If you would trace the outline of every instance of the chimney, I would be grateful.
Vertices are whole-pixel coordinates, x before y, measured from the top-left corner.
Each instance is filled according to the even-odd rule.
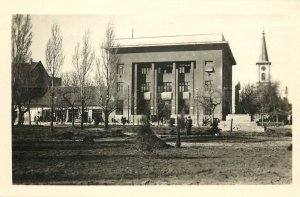
[[[30,63],[31,65],[33,61],[31,57],[30,59]]]

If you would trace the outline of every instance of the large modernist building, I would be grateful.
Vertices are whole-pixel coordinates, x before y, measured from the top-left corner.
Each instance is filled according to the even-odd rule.
[[[152,37],[121,39],[115,39],[119,44],[118,54],[120,55],[120,63],[118,66],[118,88],[119,94],[116,113],[112,115],[118,119],[122,116],[137,121],[145,114],[151,114],[153,120],[175,118],[182,113],[186,116],[190,116],[195,120],[202,120],[203,116],[208,116],[210,112],[200,105],[197,99],[209,92],[218,92],[220,103],[215,110],[215,117],[224,120],[226,115],[232,112],[232,66],[236,63],[228,42],[224,38],[222,34],[206,34],[204,35],[176,36],[164,37]]]
[[[116,105],[116,110],[110,115],[109,122],[113,119],[120,122],[121,118],[125,118],[131,122],[138,123],[144,115],[150,115],[152,121],[166,121],[172,118],[176,119],[179,115],[190,116],[196,124],[196,119],[200,124],[203,118],[210,115],[210,110],[208,110],[199,103],[200,98],[209,99],[210,93],[215,93],[219,102],[215,110],[215,117],[224,120],[227,114],[230,114],[232,110],[232,66],[236,63],[228,43],[224,38],[222,34],[208,34],[206,35],[176,36],[164,37],[156,37],[121,39],[115,39],[119,46],[118,53],[120,57],[120,61],[117,67],[117,89],[118,93]],[[66,99],[60,99],[62,101],[57,102],[57,111],[55,114],[56,117],[62,116],[63,121],[71,121],[70,114],[80,115],[80,103],[78,100],[80,91],[76,91],[76,87],[56,87],[55,91],[59,100],[59,92],[67,92],[73,104],[72,109]],[[32,100],[32,113],[31,120],[38,113],[42,116],[42,120],[47,121],[50,115],[49,100],[49,91],[43,97],[37,98]],[[84,115],[85,120],[92,120],[96,115],[100,117],[102,113],[97,101],[93,96],[93,99],[87,103],[87,109]]]

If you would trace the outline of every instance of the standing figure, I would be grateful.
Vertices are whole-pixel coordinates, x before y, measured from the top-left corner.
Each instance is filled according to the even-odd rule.
[[[186,126],[187,130],[186,131],[186,135],[190,135],[191,134],[192,120],[190,116],[189,116],[187,120],[187,125]]]

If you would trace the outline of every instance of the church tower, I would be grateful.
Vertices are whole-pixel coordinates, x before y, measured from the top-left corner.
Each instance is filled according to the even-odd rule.
[[[262,35],[262,41],[261,50],[259,58],[259,60],[256,64],[258,67],[258,79],[257,83],[260,84],[266,84],[270,83],[270,68],[271,62],[269,62],[268,54],[266,44],[265,38],[265,34],[263,30]]]

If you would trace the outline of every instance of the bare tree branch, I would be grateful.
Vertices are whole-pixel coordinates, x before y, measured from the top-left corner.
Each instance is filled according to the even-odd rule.
[[[101,53],[101,57],[97,58],[96,62],[97,68],[96,78],[96,82],[99,88],[99,99],[100,107],[103,109],[105,118],[105,128],[108,128],[108,118],[111,112],[112,112],[116,109],[117,93],[117,66],[119,62],[118,48],[120,47],[115,42],[115,34],[113,24],[109,23],[106,30],[105,34],[105,38],[100,47]]]
[[[81,48],[79,43],[75,46],[75,50],[72,58],[72,62],[78,79],[81,91],[80,95],[81,95],[82,108],[81,119],[81,128],[83,128],[84,115],[85,105],[88,98],[87,94],[85,90],[85,86],[86,88],[90,83],[88,79],[90,71],[92,70],[92,66],[94,62],[95,57],[95,53],[91,46],[90,36],[90,32],[86,31],[83,36],[82,43],[82,48]]]
[[[58,24],[53,24],[52,26],[51,33],[51,37],[48,41],[46,47],[45,53],[46,61],[46,69],[50,75],[51,77],[51,95],[50,93],[51,99],[51,131],[53,131],[53,123],[54,103],[54,90],[53,92],[54,86],[54,79],[58,74],[63,64],[64,60],[64,58],[62,50],[62,40],[63,40],[60,32],[60,28]]]
[[[12,71],[12,79],[11,83],[12,87],[12,104],[11,108],[12,118],[12,124],[13,126],[16,118],[15,114],[15,110],[18,109],[19,113],[19,119],[18,124],[21,125],[21,121],[24,119],[23,116],[30,108],[31,92],[32,91],[29,87],[31,83],[29,73],[24,72],[22,65],[27,62],[31,56],[30,46],[31,46],[33,34],[32,33],[32,28],[31,19],[30,15],[12,15],[11,38],[11,49]]]

